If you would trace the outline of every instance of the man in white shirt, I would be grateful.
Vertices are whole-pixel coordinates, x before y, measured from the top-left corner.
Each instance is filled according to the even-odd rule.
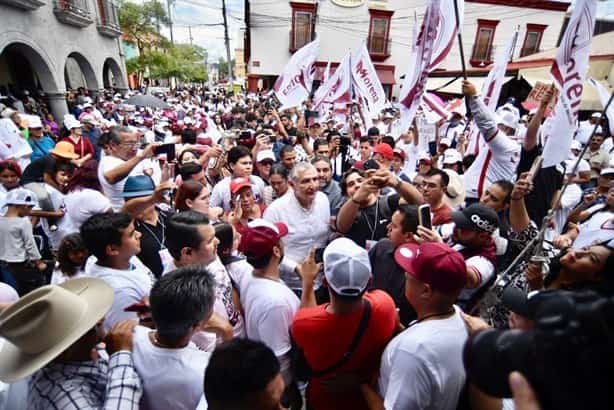
[[[416,252],[414,245],[401,245],[395,252],[395,261],[404,269],[406,277],[406,297],[416,312],[418,319],[410,324],[408,328],[391,341],[382,355],[378,388],[381,398],[366,385],[361,386],[365,397],[370,403],[376,403],[382,408],[397,410],[429,409],[446,410],[456,409],[459,398],[465,384],[466,377],[462,359],[463,349],[468,333],[459,308],[453,305],[466,280],[466,267],[462,256],[444,243],[423,243]]]
[[[100,161],[98,171],[98,178],[103,189],[104,194],[110,199],[114,210],[117,211],[122,207],[124,202],[123,198],[119,196],[123,191],[124,184],[127,178],[142,161],[153,156],[157,145],[153,144],[147,145],[144,150],[138,152],[140,141],[137,133],[126,127],[114,127],[109,132],[108,155],[103,156]]]
[[[500,180],[511,180],[515,174],[520,158],[521,146],[507,135],[501,128],[505,128],[503,124],[498,125],[493,113],[489,111],[479,96],[475,87],[471,82],[464,79],[462,89],[468,101],[476,123],[486,143],[479,151],[474,161],[464,174],[464,183],[467,192],[466,196],[468,203],[475,202],[481,197],[485,189],[494,182]]]
[[[162,277],[156,282],[151,291],[150,302],[152,318],[155,325],[155,330],[138,325],[134,330],[133,349],[134,365],[143,382],[144,392],[141,402],[141,407],[150,410],[160,410],[175,409],[194,410],[202,395],[205,371],[211,354],[198,349],[191,340],[193,335],[207,324],[213,313],[213,305],[215,298],[215,282],[213,276],[202,266],[180,268]]]
[[[249,223],[242,235],[239,250],[245,254],[248,262],[254,267],[252,278],[241,296],[241,300],[245,313],[247,337],[252,340],[261,341],[271,348],[280,361],[282,374],[286,386],[290,386],[293,380],[289,353],[292,346],[290,338],[290,327],[295,314],[299,307],[316,306],[313,289],[313,281],[319,270],[319,266],[313,261],[315,251],[310,251],[309,255],[303,263],[296,267],[302,279],[302,301],[283,282],[280,278],[279,266],[284,256],[285,247],[281,239],[288,234],[288,227],[282,223],[272,223],[263,219],[256,219]]]
[[[330,231],[330,210],[328,198],[325,194],[319,191],[319,180],[317,171],[313,165],[308,163],[297,163],[290,174],[290,183],[293,189],[288,191],[285,195],[277,199],[265,210],[263,218],[273,223],[282,222],[288,227],[288,233],[282,239],[286,251],[283,261],[281,277],[288,287],[296,291],[301,291],[302,283],[296,271],[296,267],[299,262],[305,259],[312,247],[318,248],[326,245]],[[317,277],[315,285],[318,289],[322,279]]]
[[[140,240],[141,234],[135,230],[133,221],[128,214],[121,213],[107,213],[103,214],[97,214],[87,219],[81,227],[80,232],[84,242],[91,255],[85,268],[85,276],[97,277],[104,280],[113,288],[114,294],[113,304],[105,316],[104,327],[106,332],[121,320],[138,319],[136,312],[124,310],[135,304],[143,302],[149,295],[154,279],[153,275],[136,256],[140,251]]]

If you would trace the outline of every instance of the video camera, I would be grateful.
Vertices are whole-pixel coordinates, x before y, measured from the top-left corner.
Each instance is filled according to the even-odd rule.
[[[535,391],[544,410],[589,409],[614,409],[614,350],[614,298],[605,298],[593,291],[571,292],[558,290],[541,292],[531,298],[530,312],[535,328],[529,331],[488,329],[474,334],[465,344],[464,361],[468,379],[477,387],[488,395],[499,397],[511,397],[508,378],[511,371],[518,371],[525,376]]]

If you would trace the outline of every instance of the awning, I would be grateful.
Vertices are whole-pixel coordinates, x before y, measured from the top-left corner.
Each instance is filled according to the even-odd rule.
[[[454,75],[449,77],[429,77],[427,83],[427,90],[431,92],[438,92],[462,95],[462,76],[455,77]],[[481,90],[484,83],[487,77],[483,76],[484,77],[468,77],[468,80],[472,82],[476,86],[477,90]],[[504,77],[504,83],[511,79],[513,77]]]

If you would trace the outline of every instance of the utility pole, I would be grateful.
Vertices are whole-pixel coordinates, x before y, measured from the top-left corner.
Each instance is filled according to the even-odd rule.
[[[173,6],[175,0],[167,0],[167,10],[169,22],[170,36],[171,44],[174,44],[173,28],[172,17],[172,4]]]
[[[193,45],[193,41],[192,32],[191,30],[192,26],[188,26],[189,35],[189,39],[190,45]]]
[[[222,8],[224,28],[224,35],[226,51],[227,58],[228,74],[228,78],[231,83],[234,81],[232,69],[229,38],[228,33],[228,28],[226,10],[226,1],[222,0]]]

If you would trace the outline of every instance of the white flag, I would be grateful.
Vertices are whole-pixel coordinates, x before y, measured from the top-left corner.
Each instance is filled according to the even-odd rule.
[[[323,83],[327,81],[330,77],[331,71],[331,61],[329,60],[323,74]]]
[[[483,102],[493,113],[496,110],[508,63],[512,55],[518,36],[518,30],[516,30],[505,48],[497,55],[493,66],[483,84],[481,92]],[[467,152],[477,154],[478,150],[485,144],[484,138],[480,138],[479,127],[473,127],[469,139],[469,143]]]
[[[415,115],[417,109],[420,105],[424,94],[429,73],[433,70],[445,59],[453,45],[457,30],[454,0],[431,0],[427,7],[420,32],[410,54],[410,62],[399,100],[401,111],[401,126],[404,130],[408,128]],[[464,4],[463,0],[458,0],[459,17],[462,19]]]
[[[372,62],[365,41],[358,50],[351,58],[351,69],[352,79],[354,83],[354,90],[363,110],[363,113],[368,116],[373,116],[383,109],[386,102],[386,95]]]
[[[597,91],[602,105],[605,108],[611,96],[610,92],[600,83],[593,78],[589,78],[588,81]],[[614,135],[614,103],[609,105],[609,107],[605,114],[608,120],[611,135]]]
[[[273,88],[278,99],[281,103],[280,111],[290,108],[298,106],[307,99],[311,91],[315,73],[315,62],[319,49],[319,39],[316,39],[295,52],[286,65],[283,72],[278,78]]]
[[[550,134],[544,148],[542,167],[554,166],[567,159],[574,133],[578,125],[578,115],[585,78],[589,63],[590,48],[595,24],[596,0],[577,0],[551,69],[551,76],[560,93],[559,99],[555,107]]]
[[[329,78],[328,80],[322,83],[318,89],[317,89],[313,98],[314,107],[317,109],[322,103],[328,103],[349,104],[351,101],[351,91],[350,54],[348,53],[343,59],[333,74]]]

